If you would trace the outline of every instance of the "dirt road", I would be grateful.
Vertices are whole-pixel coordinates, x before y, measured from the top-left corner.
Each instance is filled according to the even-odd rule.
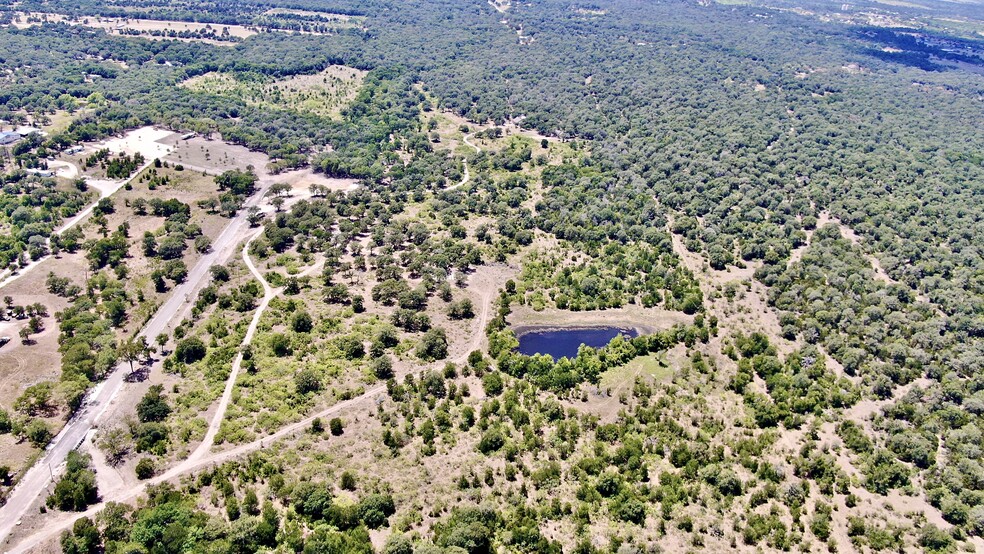
[[[467,159],[464,159],[463,163],[464,169],[464,175],[462,181],[454,185],[447,187],[447,190],[453,190],[466,184],[470,179],[470,173]],[[475,149],[476,153],[481,153],[481,148],[469,141],[469,137],[474,133],[463,136],[463,142],[467,145]]]
[[[83,210],[64,223],[53,232],[59,236],[90,215],[100,200],[109,197],[114,194],[128,183],[135,179],[154,162],[151,161],[146,163],[134,172],[130,178],[117,182],[112,182],[110,187],[100,189],[101,193],[100,198],[90,204]],[[7,271],[4,272],[5,277],[0,282],[0,289],[21,277],[34,269],[51,256],[46,254],[37,260],[32,261],[26,266],[17,272],[12,274]],[[50,238],[47,242],[48,247],[50,250]]]
[[[8,554],[18,554],[28,552],[40,543],[52,539],[71,526],[81,517],[92,517],[104,507],[106,502],[127,502],[143,493],[148,485],[154,485],[202,468],[216,465],[270,445],[276,441],[308,428],[313,420],[336,415],[361,404],[386,391],[386,384],[380,384],[366,391],[361,395],[334,405],[320,412],[287,426],[268,436],[218,453],[200,454],[197,459],[190,458],[160,475],[120,494],[103,498],[101,503],[93,506],[83,512],[58,514],[38,532],[13,545],[6,545]],[[476,322],[472,338],[459,355],[450,361],[463,364],[471,351],[480,348],[484,338],[484,333],[495,292],[489,289],[481,298],[482,308]],[[1,510],[0,529],[5,542],[15,522],[47,483],[46,479],[41,481],[30,498],[21,498],[24,507],[12,521],[8,516],[8,510],[14,498]],[[445,363],[445,361],[420,367],[411,372],[416,375]],[[247,255],[247,265],[256,273]],[[202,442],[209,445],[204,451],[211,447],[211,441],[206,440]],[[123,375],[119,369],[115,373]],[[40,462],[35,468],[44,465]],[[262,196],[253,196],[256,200]]]

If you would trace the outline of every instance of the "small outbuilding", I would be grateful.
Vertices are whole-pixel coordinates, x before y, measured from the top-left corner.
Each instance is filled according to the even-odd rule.
[[[23,138],[21,134],[14,132],[0,132],[0,146],[4,146],[12,144],[17,142]]]

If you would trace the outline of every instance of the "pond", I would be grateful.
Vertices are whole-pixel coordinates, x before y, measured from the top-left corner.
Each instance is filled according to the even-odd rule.
[[[562,357],[575,358],[581,344],[597,348],[605,346],[614,338],[619,335],[629,338],[638,336],[637,330],[631,328],[611,327],[595,327],[561,328],[552,327],[548,328],[530,328],[522,331],[518,336],[520,353],[525,355],[548,354],[556,360]]]

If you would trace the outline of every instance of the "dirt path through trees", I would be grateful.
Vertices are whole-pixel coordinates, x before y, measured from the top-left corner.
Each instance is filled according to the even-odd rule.
[[[196,460],[190,457],[178,465],[158,476],[147,480],[135,487],[110,494],[103,494],[101,502],[82,512],[63,512],[46,522],[45,526],[37,532],[22,539],[8,550],[8,554],[18,554],[28,552],[37,546],[53,539],[72,526],[74,522],[83,517],[92,518],[110,502],[127,502],[144,493],[147,487],[161,483],[202,468],[217,465],[268,446],[281,439],[310,427],[313,420],[337,415],[362,404],[387,390],[386,384],[380,384],[351,399],[343,401],[294,423],[286,426],[266,437],[217,453],[207,453],[212,444],[207,437],[195,452],[202,452]],[[440,367],[447,362],[464,363],[472,350],[479,349],[485,339],[484,330],[487,324],[492,301],[496,293],[494,287],[482,287],[481,309],[472,338],[465,346],[461,354],[454,358],[420,366],[408,373],[416,376],[426,371]],[[248,245],[244,249],[244,259],[252,272],[259,277],[258,273],[246,254]],[[213,423],[221,421],[225,410],[219,410],[213,418]],[[266,282],[260,276],[261,284]],[[229,382],[234,382],[231,374]],[[271,291],[276,295],[278,289]],[[315,269],[316,265],[307,271]]]
[[[463,162],[464,170],[464,175],[462,181],[447,188],[447,190],[453,190],[466,184],[470,179],[469,165],[466,157]],[[472,133],[464,135],[463,140],[465,144],[475,149],[476,153],[481,153],[482,149],[468,140],[470,136],[475,134]]]
[[[211,448],[225,415],[233,393],[243,359],[243,350],[250,345],[262,316],[271,301],[283,288],[273,289],[254,265],[248,253],[249,248],[253,241],[262,234],[262,229],[245,243],[242,249],[242,259],[250,271],[263,287],[264,295],[249,325],[237,355],[234,361],[222,395],[219,400],[219,404],[202,441],[182,465],[191,463],[203,457]]]

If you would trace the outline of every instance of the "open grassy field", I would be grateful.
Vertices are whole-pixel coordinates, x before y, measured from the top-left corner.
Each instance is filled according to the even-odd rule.
[[[327,117],[337,117],[344,106],[353,99],[358,91],[366,72],[343,66],[331,66],[321,73],[310,75],[300,75],[285,79],[275,79],[257,75],[239,76],[226,73],[212,72],[187,80],[181,85],[193,91],[237,98],[251,105],[276,109],[285,109]]]
[[[327,12],[287,8],[273,8],[263,13],[262,17],[258,19],[258,23],[276,28],[281,26],[285,29],[290,29],[299,24],[306,29],[301,33],[311,33],[309,29],[314,28],[324,31],[331,31],[354,28],[362,26],[365,20],[365,16],[357,16]]]

